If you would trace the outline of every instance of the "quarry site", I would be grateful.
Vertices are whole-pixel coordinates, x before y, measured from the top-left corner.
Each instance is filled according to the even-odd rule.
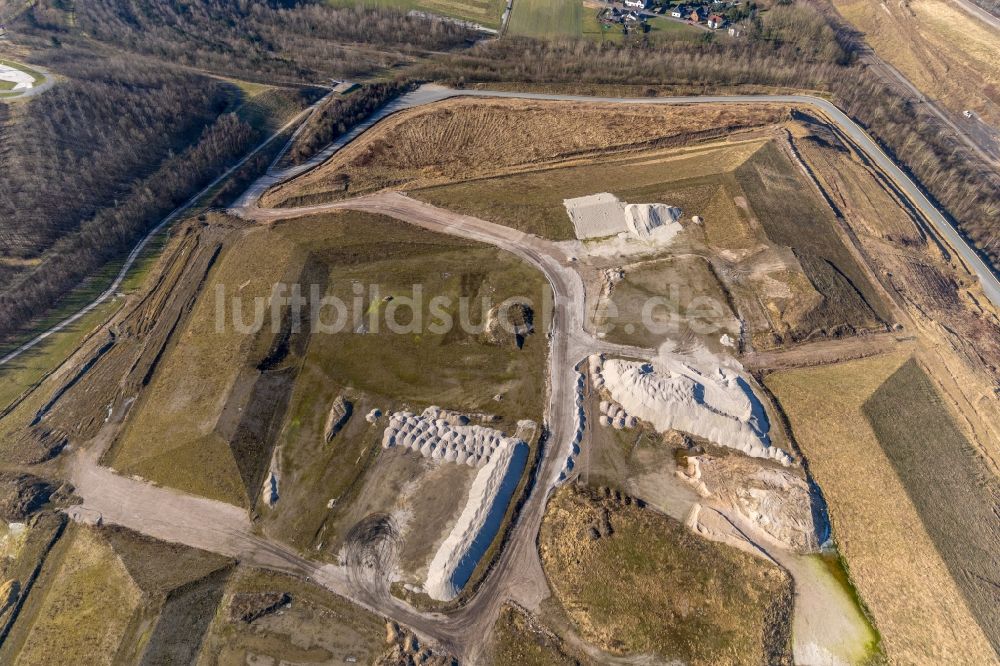
[[[0,663],[45,664],[69,654],[79,663],[861,664],[996,663],[1000,644],[1000,483],[1000,313],[984,283],[902,185],[819,101],[789,97],[662,103],[421,87],[307,168],[273,169],[246,189],[236,206],[177,222],[141,285],[59,365],[1,409]],[[290,284],[345,306],[345,315],[293,306]]]

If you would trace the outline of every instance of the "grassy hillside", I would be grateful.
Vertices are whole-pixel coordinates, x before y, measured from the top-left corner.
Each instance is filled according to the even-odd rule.
[[[777,567],[728,546],[705,540],[674,520],[651,510],[598,495],[595,491],[564,487],[551,498],[539,537],[542,562],[556,599],[583,639],[614,655],[655,655],[654,661],[677,661],[692,664],[790,664],[790,615],[792,603],[792,580]]]

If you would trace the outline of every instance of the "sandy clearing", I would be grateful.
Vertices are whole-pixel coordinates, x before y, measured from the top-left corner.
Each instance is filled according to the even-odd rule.
[[[615,237],[627,234],[626,238],[657,245],[667,245],[682,229],[679,220],[682,214],[681,209],[660,203],[648,203],[630,204],[620,201],[615,195],[605,192],[564,200],[563,202],[574,228],[577,239],[582,240]]]
[[[623,204],[613,195],[609,193],[599,193],[591,195],[563,200],[564,205],[573,224],[577,239],[587,239],[613,236],[626,230]]]
[[[19,92],[32,89],[34,85],[34,77],[23,71],[6,65],[0,64],[0,80],[12,82],[15,84],[10,92]]]

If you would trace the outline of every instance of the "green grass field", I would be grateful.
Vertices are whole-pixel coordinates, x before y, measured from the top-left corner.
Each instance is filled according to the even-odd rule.
[[[583,17],[584,11],[580,0],[515,0],[507,31],[514,34],[536,37],[575,37],[580,35],[583,29]]]
[[[505,4],[504,0],[328,0],[329,4],[336,6],[351,6],[359,4],[393,8],[402,11],[419,11],[469,21],[490,28],[496,29],[500,27],[500,20]]]

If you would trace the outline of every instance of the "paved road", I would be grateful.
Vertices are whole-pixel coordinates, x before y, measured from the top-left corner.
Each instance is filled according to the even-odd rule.
[[[44,92],[51,88],[55,82],[55,77],[45,68],[35,65],[23,65],[43,75],[43,80],[40,84],[34,85],[31,88],[19,91],[19,94],[0,97],[0,102],[21,100],[35,96]]]
[[[758,104],[779,103],[811,107],[823,115],[846,135],[882,170],[894,181],[911,202],[963,260],[980,281],[986,295],[995,306],[1000,307],[1000,280],[977,252],[923,193],[917,185],[879,146],[861,127],[829,100],[809,95],[729,95],[661,97],[651,98],[605,97],[508,91],[470,90],[456,90],[434,85],[427,85],[398,99],[391,109],[379,113],[378,120],[395,111],[427,104],[458,96],[563,101],[616,104],[683,105],[714,104]],[[262,181],[251,188],[256,198],[273,184]],[[343,145],[375,123],[368,123],[339,144]],[[255,200],[253,196],[243,197],[236,207],[245,207]],[[323,151],[325,156],[332,155],[340,146]],[[311,163],[297,173],[305,172],[317,164]]]
[[[1000,307],[1000,281],[983,260],[904,172],[884,153],[865,131],[829,101],[812,96],[792,95],[700,96],[652,98],[617,98],[504,91],[456,90],[434,85],[427,85],[401,97],[376,112],[373,116],[302,165],[286,169],[274,169],[251,185],[235,205],[237,209],[253,205],[267,189],[316,167],[375,123],[394,112],[458,96],[464,96],[617,103],[693,105],[711,103],[745,104],[780,103],[806,105],[820,111],[844,132],[882,169],[891,177],[919,210],[979,279],[986,295],[996,306]],[[70,325],[108,299],[116,290],[141,250],[155,234],[175,219],[197,199],[249,159],[252,153],[207,188],[175,211],[143,238],[128,256],[126,263],[111,287],[83,309],[0,359],[1,367],[54,333]]]
[[[248,218],[266,222],[340,209],[358,210],[386,215],[426,229],[493,245],[524,259],[544,273],[553,291],[554,312],[550,329],[549,384],[546,424],[549,436],[537,478],[502,555],[471,601],[457,611],[446,615],[419,612],[392,596],[384,586],[367,584],[342,567],[307,560],[290,549],[255,534],[243,509],[121,476],[97,464],[101,451],[111,439],[113,424],[71,461],[71,481],[83,504],[68,510],[73,519],[122,525],[161,540],[180,543],[306,577],[368,609],[406,625],[425,638],[432,638],[452,653],[473,663],[503,604],[510,600],[529,608],[537,608],[548,589],[535,544],[549,493],[556,485],[573,450],[576,427],[576,365],[592,353],[601,351],[622,356],[653,356],[653,351],[617,345],[595,339],[584,327],[585,301],[583,281],[572,267],[572,260],[557,244],[494,223],[440,209],[398,193],[388,192],[346,201],[292,209],[263,209],[251,207],[235,211]]]
[[[921,104],[944,124],[951,129],[963,144],[996,169],[1000,170],[1000,142],[994,129],[977,116],[968,119],[953,117],[952,113],[924,95],[914,84],[892,65],[877,55],[874,50],[866,47],[860,54],[860,59],[868,65],[879,72],[883,79],[895,83],[897,91],[903,98],[911,98],[916,104]]]

